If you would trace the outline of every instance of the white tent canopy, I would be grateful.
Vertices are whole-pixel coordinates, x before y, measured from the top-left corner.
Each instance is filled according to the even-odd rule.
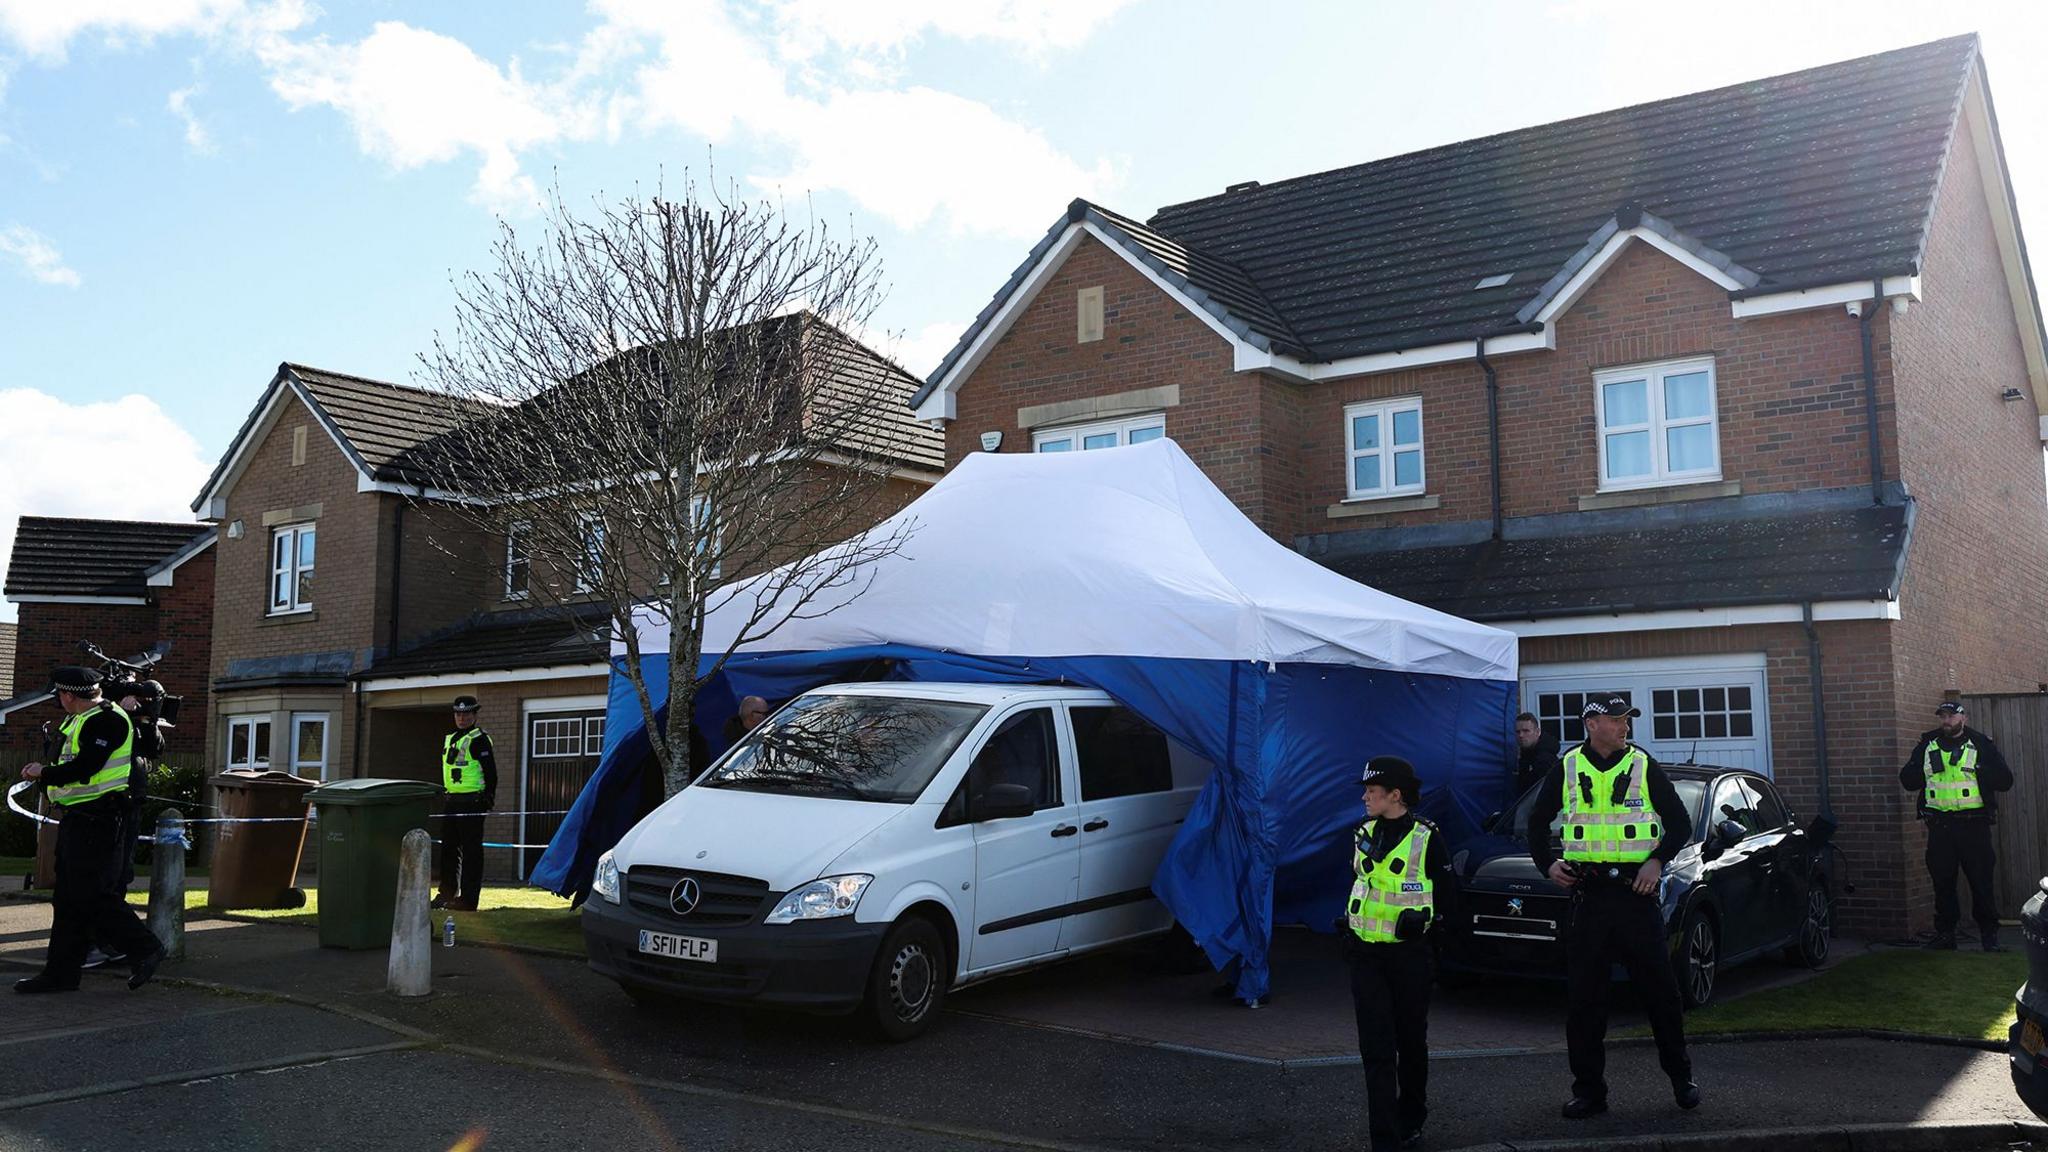
[[[1328,664],[1499,681],[1517,678],[1515,635],[1398,599],[1331,572],[1274,540],[1248,520],[1171,440],[1072,454],[972,454],[918,500],[872,531],[885,536],[906,523],[910,531],[899,550],[859,567],[857,577],[823,589],[792,620],[793,592],[766,615],[781,626],[738,647],[740,651],[818,651],[891,644],[990,656],[1115,656]],[[706,623],[703,652],[725,652],[760,600],[779,584],[771,573],[715,592]],[[644,608],[639,622],[643,653],[665,651],[667,625]]]

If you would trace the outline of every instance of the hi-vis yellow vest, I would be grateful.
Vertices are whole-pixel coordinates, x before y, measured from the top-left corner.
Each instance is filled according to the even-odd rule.
[[[1573,748],[1564,758],[1562,812],[1563,853],[1566,861],[1606,863],[1639,863],[1651,856],[1663,833],[1648,797],[1648,756],[1632,744],[1615,766],[1604,771],[1594,766],[1581,746]],[[1615,781],[1626,773],[1627,785],[1617,799]]]
[[[1390,943],[1397,939],[1395,928],[1400,912],[1413,908],[1433,917],[1433,884],[1426,871],[1427,851],[1431,829],[1418,819],[1407,835],[1380,861],[1374,861],[1365,851],[1378,823],[1369,820],[1356,836],[1354,861],[1355,879],[1347,906],[1347,925],[1365,943]]]
[[[46,794],[52,802],[65,806],[75,805],[127,790],[132,765],[133,725],[126,712],[110,702],[103,702],[98,707],[66,718],[58,729],[63,741],[56,762],[59,767],[79,757],[82,731],[87,720],[102,712],[119,716],[125,734],[104,765],[86,781],[46,788]]]
[[[1925,808],[1934,812],[1957,812],[1983,809],[1985,802],[1977,777],[1978,754],[1973,742],[1966,741],[1952,757],[1933,741],[1928,742],[1924,768],[1925,786],[1923,795]]]
[[[458,733],[449,733],[444,738],[443,775],[445,790],[451,794],[471,794],[481,792],[483,788],[482,765],[472,752],[473,741],[484,734],[481,728],[474,727]]]

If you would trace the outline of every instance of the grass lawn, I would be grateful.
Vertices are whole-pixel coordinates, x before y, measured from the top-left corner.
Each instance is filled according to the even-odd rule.
[[[579,915],[571,909],[569,901],[535,888],[484,888],[478,912],[432,911],[437,938],[444,918],[452,914],[457,922],[457,942],[503,943],[583,954]],[[304,908],[269,910],[248,909],[216,910],[207,905],[208,891],[202,887],[190,887],[185,894],[188,911],[206,910],[234,917],[310,926],[317,924],[318,896],[317,889],[306,887],[307,904]],[[146,893],[130,893],[130,903],[147,905]]]
[[[1687,1015],[1688,1033],[1819,1030],[1824,1029],[1881,1029],[1921,1034],[2003,1040],[2014,1015],[2014,995],[2027,976],[2026,958],[2010,932],[2012,951],[2002,953],[1883,950],[1855,957],[1805,983],[1760,992]]]

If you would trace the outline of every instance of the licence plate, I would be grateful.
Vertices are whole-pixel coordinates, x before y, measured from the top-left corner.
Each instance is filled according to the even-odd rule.
[[[715,963],[717,956],[717,940],[690,937],[642,930],[639,934],[638,952],[647,954],[707,963]]]
[[[2039,1058],[2044,1046],[2044,1033],[2039,1023],[2031,1019],[2027,1019],[2023,1023],[2020,1039],[2021,1048],[2030,1056]]]

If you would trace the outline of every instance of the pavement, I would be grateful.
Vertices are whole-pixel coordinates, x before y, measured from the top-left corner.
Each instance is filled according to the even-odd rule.
[[[188,925],[188,957],[133,994],[114,976],[92,978],[78,995],[8,999],[0,1016],[0,1149],[94,1149],[141,1142],[160,1150],[340,1146],[423,1148],[794,1148],[1321,1149],[1361,1145],[1362,1086],[1354,1063],[1264,1057],[1061,1023],[1047,1015],[1094,1025],[1090,1007],[1155,996],[1159,977],[1133,958],[1102,958],[964,992],[935,1031],[908,1045],[877,1044],[842,1020],[704,1007],[649,1014],[575,960],[472,946],[434,949],[435,994],[403,1001],[383,993],[385,954],[321,950],[310,928],[201,919]],[[1646,1046],[1617,1044],[1610,1056],[1614,1111],[1577,1125],[1557,1116],[1568,1081],[1560,1053],[1481,1046],[1444,1049],[1433,1062],[1426,1150],[1616,1141],[1609,1148],[1995,1149],[2038,1133],[2012,1091],[2002,1053],[1870,1038],[1699,1043],[1693,1053],[1708,1101],[1698,1112],[1678,1112]],[[1319,1038],[1349,1031],[1349,1013],[1294,976],[1259,1013],[1209,999],[1205,977],[1174,1013],[1239,1029],[1249,1017],[1277,1021],[1290,999]],[[47,903],[0,898],[0,975],[31,970],[50,920]],[[1801,1136],[1730,1136],[1789,1127]]]

